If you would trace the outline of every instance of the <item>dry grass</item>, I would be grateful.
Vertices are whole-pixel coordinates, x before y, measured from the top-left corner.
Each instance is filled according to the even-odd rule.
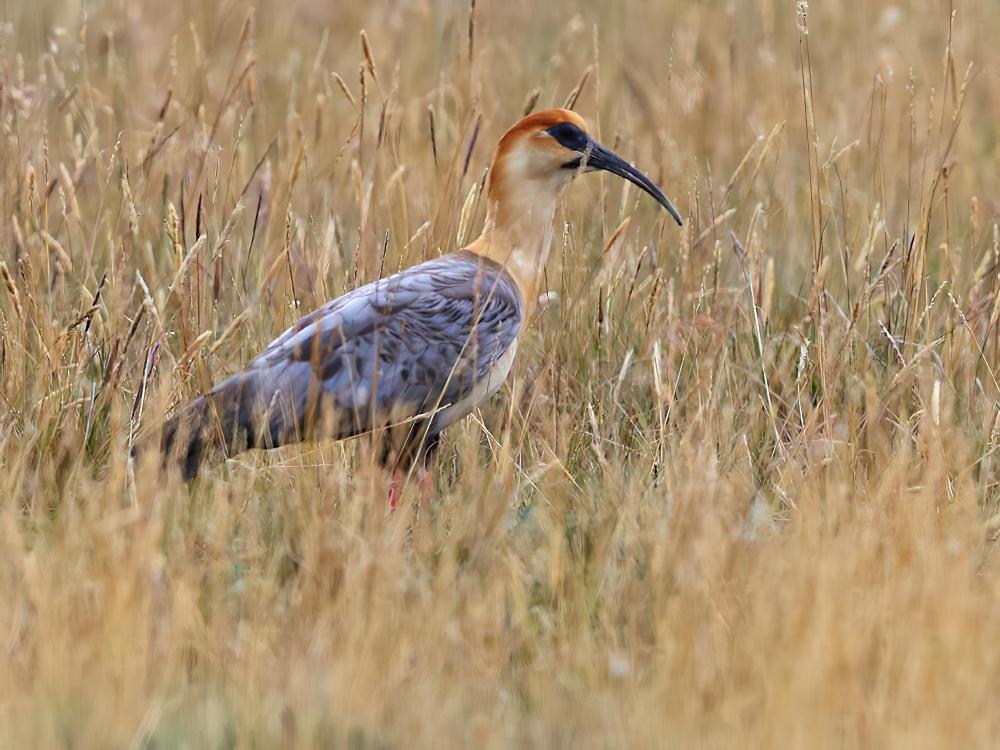
[[[0,378],[0,746],[545,746],[988,747],[1000,736],[1000,570],[997,566],[1000,320],[999,6],[987,0],[959,2],[952,28],[948,3],[815,2],[805,18],[789,3],[494,1],[453,0],[262,3],[8,0],[0,6]],[[478,191],[496,136],[525,109],[573,100],[604,141],[649,170],[690,219],[681,233],[651,201],[611,178],[580,178],[562,205],[547,286],[559,295],[537,314],[508,389],[449,435],[436,467],[440,504],[420,509],[410,488],[400,512],[385,518],[385,483],[362,446],[318,445],[238,458],[187,488],[139,465],[134,491],[125,480],[127,444],[177,403],[238,368],[299,314],[377,274],[436,255],[475,235],[483,213]]]

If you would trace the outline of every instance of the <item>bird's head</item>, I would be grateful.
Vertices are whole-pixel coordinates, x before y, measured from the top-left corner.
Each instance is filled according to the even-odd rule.
[[[491,191],[497,201],[503,201],[516,191],[536,193],[540,191],[557,192],[577,174],[603,170],[619,176],[631,182],[650,195],[667,210],[679,225],[683,223],[679,212],[663,193],[660,188],[640,171],[590,136],[585,121],[574,112],[563,109],[554,109],[529,115],[516,123],[503,135],[499,143],[491,172]]]

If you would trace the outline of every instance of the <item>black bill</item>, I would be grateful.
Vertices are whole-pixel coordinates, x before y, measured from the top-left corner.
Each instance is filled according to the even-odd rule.
[[[631,182],[650,195],[666,209],[680,226],[684,225],[679,211],[663,193],[660,188],[641,172],[609,149],[591,139],[588,144],[583,157],[567,165],[590,171],[603,170],[619,176]]]

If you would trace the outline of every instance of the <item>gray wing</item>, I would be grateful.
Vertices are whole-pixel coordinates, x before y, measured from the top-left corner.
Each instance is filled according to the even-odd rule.
[[[466,251],[414,266],[383,280],[357,288],[301,319],[274,341],[244,371],[216,387],[209,396],[217,405],[226,401],[229,424],[247,434],[249,445],[279,445],[303,438],[322,415],[329,437],[344,438],[455,404],[469,394],[477,382],[487,378],[496,361],[509,349],[521,329],[523,302],[512,277],[496,263]]]

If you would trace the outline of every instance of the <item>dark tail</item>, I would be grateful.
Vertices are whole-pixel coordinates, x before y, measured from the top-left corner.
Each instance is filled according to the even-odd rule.
[[[185,482],[193,479],[205,464],[217,462],[247,449],[260,447],[271,448],[301,439],[302,421],[291,416],[302,411],[301,405],[258,372],[243,372],[218,385],[208,394],[191,401],[165,423],[162,430],[160,449],[165,466],[178,468]]]
[[[212,389],[209,393],[191,401],[163,424],[158,448],[165,468],[177,468],[185,481],[195,478],[204,465],[217,462],[251,448],[274,448],[303,440],[307,435],[316,436],[317,430],[326,436],[344,437],[354,433],[341,430],[336,419],[328,424],[323,419],[337,415],[322,413],[323,401],[312,389],[313,375],[309,362],[293,362],[294,367],[254,367],[232,376]]]
[[[188,404],[163,425],[160,447],[164,465],[178,467],[184,481],[189,481],[196,477],[205,459],[220,453],[230,441],[225,438],[222,420],[216,420],[210,401],[203,395]]]
[[[253,429],[252,418],[255,393],[255,378],[247,373],[241,373],[220,384],[209,393],[194,400],[182,408],[163,425],[160,442],[160,450],[164,466],[177,468],[185,482],[196,477],[203,465],[216,462],[255,445],[257,430]]]

